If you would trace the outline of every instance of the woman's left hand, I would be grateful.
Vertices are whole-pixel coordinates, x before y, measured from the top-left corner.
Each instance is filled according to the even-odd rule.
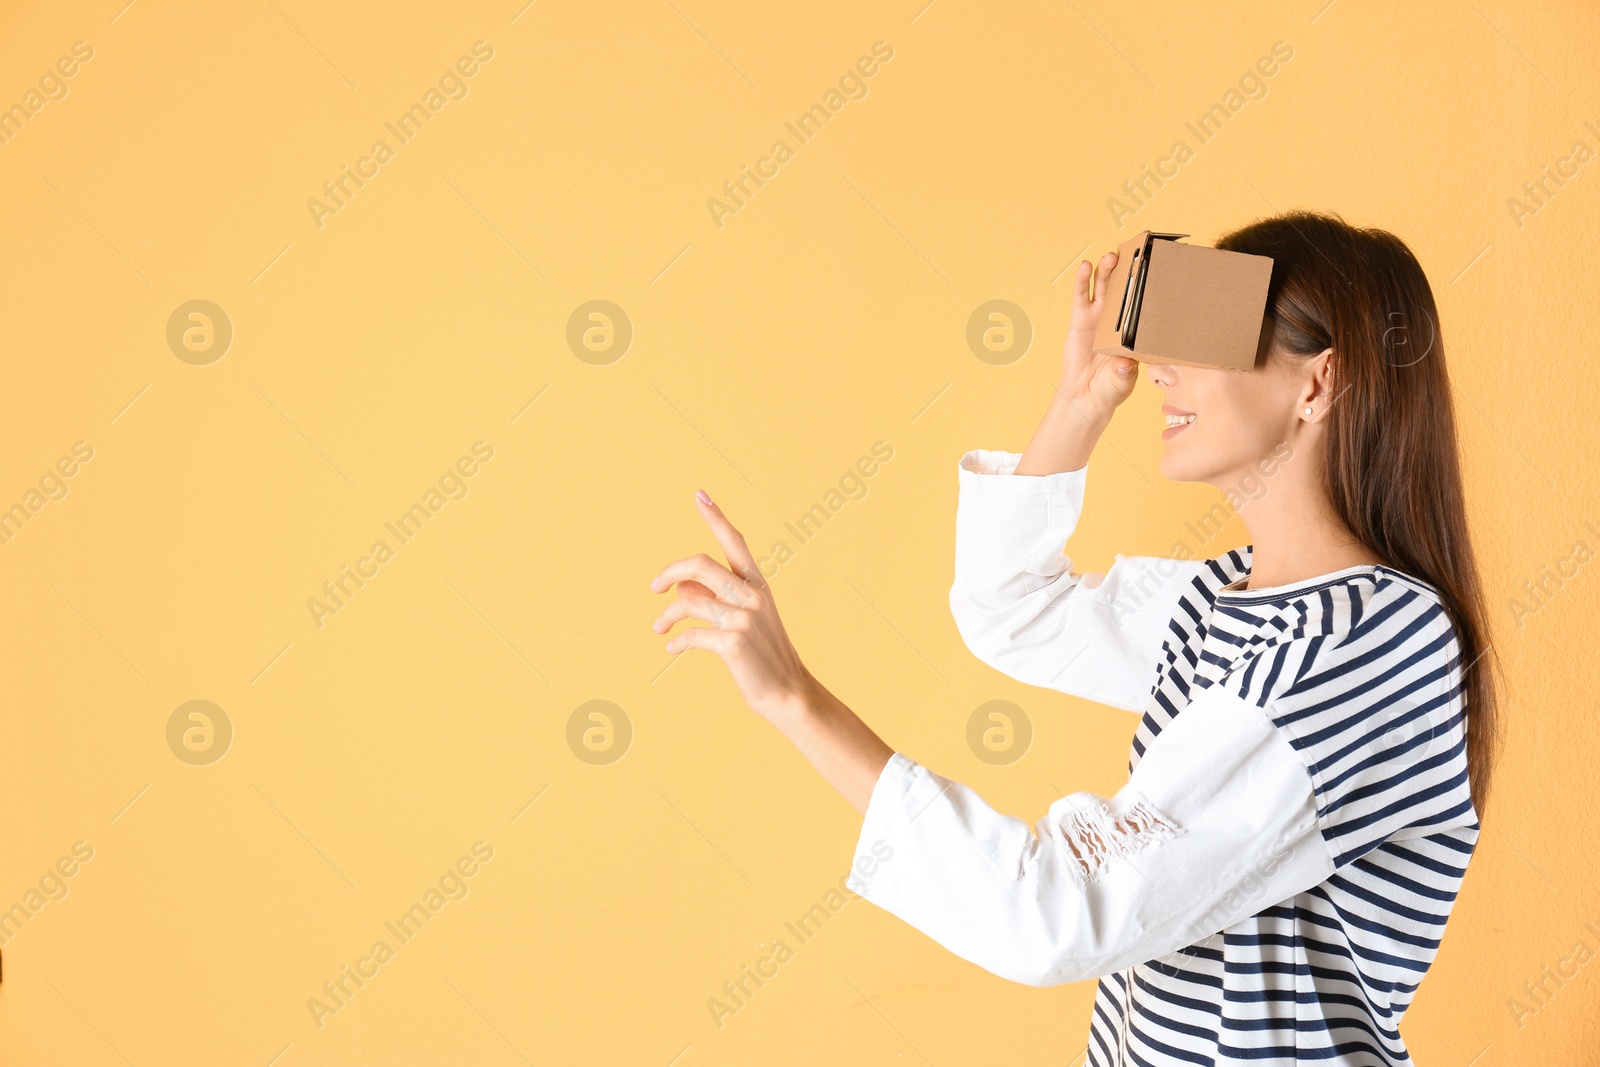
[[[671,637],[665,648],[674,655],[691,648],[703,648],[720,655],[748,706],[769,721],[796,705],[816,682],[802,663],[779,617],[772,593],[742,535],[704,493],[697,494],[697,507],[719,542],[729,563],[726,567],[703,553],[668,564],[651,582],[651,590],[662,593],[676,585],[678,596],[653,623],[653,630],[662,634],[683,618],[704,620],[712,625],[688,628]]]

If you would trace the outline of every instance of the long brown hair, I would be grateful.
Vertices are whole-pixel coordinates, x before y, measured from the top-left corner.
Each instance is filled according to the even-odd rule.
[[[1334,401],[1327,415],[1326,491],[1337,514],[1360,543],[1401,571],[1426,581],[1439,592],[1458,639],[1465,705],[1468,772],[1474,805],[1481,819],[1499,746],[1500,724],[1495,679],[1500,667],[1490,643],[1484,594],[1467,524],[1455,419],[1436,302],[1427,278],[1413,253],[1398,237],[1381,229],[1353,227],[1336,214],[1296,210],[1254,221],[1221,237],[1216,248],[1272,257],[1274,264],[1267,306],[1274,350],[1298,359],[1332,349]]]

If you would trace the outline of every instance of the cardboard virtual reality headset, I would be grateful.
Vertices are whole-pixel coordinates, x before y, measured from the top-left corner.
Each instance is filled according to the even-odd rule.
[[[1157,233],[1145,229],[1117,247],[1117,261],[1106,283],[1106,299],[1093,341],[1096,354],[1129,356],[1140,361],[1250,370],[1271,338],[1266,322],[1266,307],[1273,262],[1269,257],[1179,243],[1187,234]]]

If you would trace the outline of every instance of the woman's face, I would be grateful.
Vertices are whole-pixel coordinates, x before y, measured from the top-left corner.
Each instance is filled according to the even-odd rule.
[[[1274,352],[1248,371],[1158,363],[1146,364],[1146,371],[1163,394],[1163,414],[1193,414],[1193,420],[1175,428],[1162,429],[1163,447],[1159,468],[1162,474],[1171,480],[1209,483],[1226,492],[1261,469],[1261,463],[1290,438],[1297,422],[1296,409],[1308,392],[1309,368],[1305,361],[1288,359]]]

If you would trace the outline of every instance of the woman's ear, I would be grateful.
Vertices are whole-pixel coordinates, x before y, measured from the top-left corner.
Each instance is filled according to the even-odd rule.
[[[1302,405],[1298,413],[1309,422],[1318,421],[1337,398],[1338,394],[1344,387],[1335,380],[1333,352],[1331,346],[1319,353],[1305,364],[1307,377]]]

